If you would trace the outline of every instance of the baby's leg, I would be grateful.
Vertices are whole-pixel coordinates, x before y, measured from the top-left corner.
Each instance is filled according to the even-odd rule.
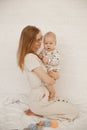
[[[55,97],[55,91],[53,86],[49,85],[46,87],[49,88],[48,92],[49,90],[49,95],[48,99],[51,100]]]

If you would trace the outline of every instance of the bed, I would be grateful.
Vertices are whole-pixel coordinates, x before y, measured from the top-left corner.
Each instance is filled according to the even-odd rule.
[[[28,94],[24,94],[22,93],[20,94],[7,94],[9,95],[1,94],[0,97],[0,130],[22,130],[27,127],[28,127],[29,124],[39,122],[37,121],[43,120],[42,118],[34,116],[29,116],[25,115],[24,110],[25,110],[29,108],[28,99]],[[86,130],[87,128],[87,100],[84,96],[83,99],[81,98],[74,100],[74,104],[76,105],[78,109],[80,114],[79,118],[71,122],[60,120],[58,120],[58,128],[55,129],[61,130]],[[47,127],[43,127],[43,130],[52,129],[53,129],[55,128]]]

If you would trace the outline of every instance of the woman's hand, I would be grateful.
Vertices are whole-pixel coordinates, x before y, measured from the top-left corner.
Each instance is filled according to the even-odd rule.
[[[55,70],[52,70],[48,72],[48,75],[54,79],[54,80],[59,79],[59,72]]]

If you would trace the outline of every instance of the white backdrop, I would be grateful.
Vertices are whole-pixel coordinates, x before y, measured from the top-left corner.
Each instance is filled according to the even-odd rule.
[[[86,97],[87,91],[87,1],[85,0],[32,0],[4,0],[0,1],[0,95],[8,94],[23,93],[27,93],[29,89],[26,78],[24,76],[21,72],[17,65],[16,60],[16,54],[18,46],[18,43],[21,31],[26,25],[34,25],[40,28],[43,34],[48,31],[53,31],[56,33],[58,42],[58,46],[60,53],[60,65],[61,69],[60,74],[60,78],[58,82],[57,83],[56,87],[58,95],[61,95],[66,96],[72,98],[72,99],[77,98],[83,99],[83,95],[85,99],[87,99],[87,95]]]

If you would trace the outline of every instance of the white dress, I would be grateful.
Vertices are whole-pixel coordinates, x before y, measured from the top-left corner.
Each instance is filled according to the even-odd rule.
[[[34,69],[40,66],[42,66],[46,72],[46,69],[43,64],[41,60],[35,55],[31,53],[30,53],[28,54],[27,54],[24,60],[24,70],[26,74],[30,85],[29,87],[31,87],[31,91],[29,95],[29,106],[32,111],[37,114],[42,115],[45,117],[52,119],[57,119],[61,118],[64,119],[73,120],[78,116],[78,112],[76,108],[70,103],[63,100],[61,102],[59,99],[55,98],[54,100],[48,101],[49,92],[48,91],[44,84],[40,79],[37,74],[32,71]]]

